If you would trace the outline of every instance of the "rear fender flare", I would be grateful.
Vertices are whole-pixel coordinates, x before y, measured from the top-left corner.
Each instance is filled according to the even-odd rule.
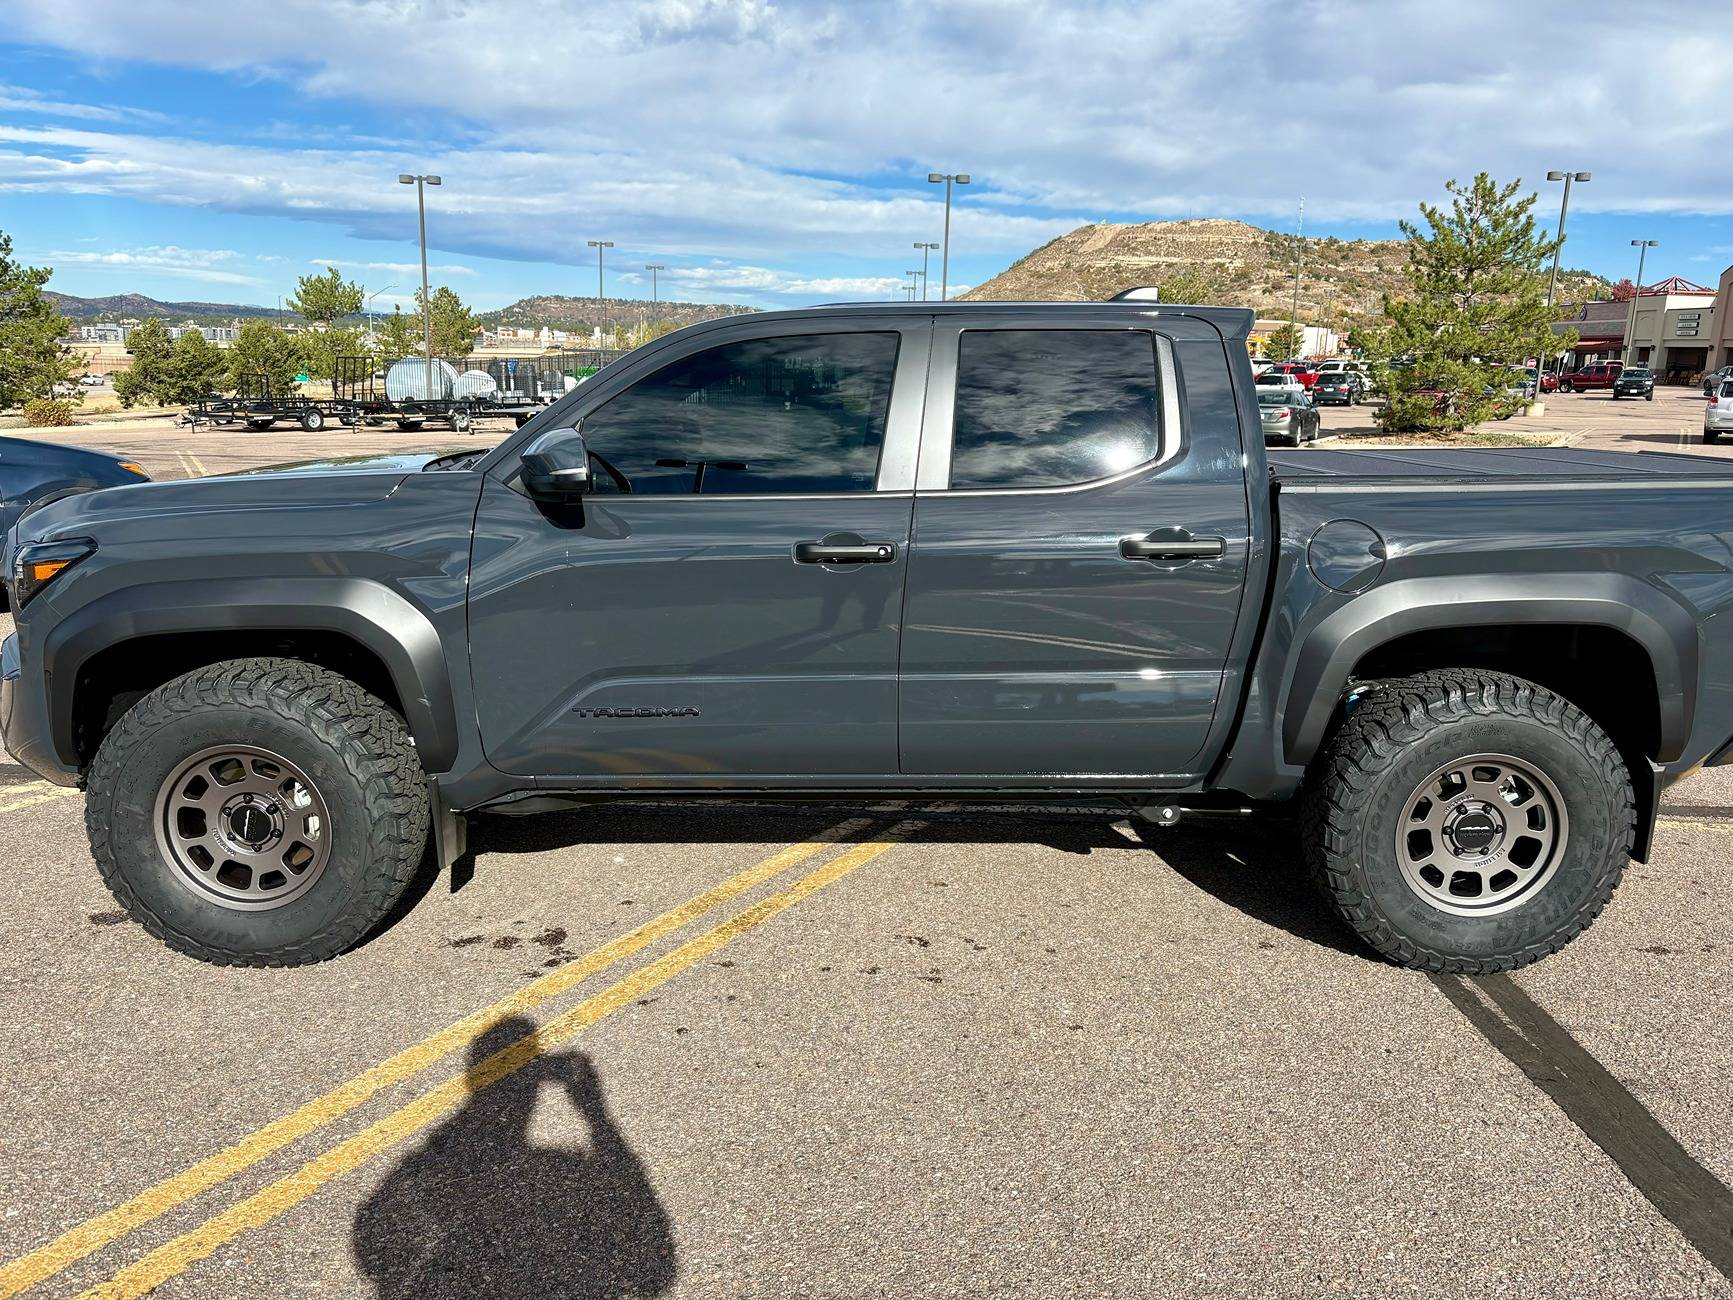
[[[448,770],[457,755],[456,709],[439,634],[425,612],[382,583],[360,578],[264,578],[153,583],[117,590],[73,611],[51,629],[44,645],[54,748],[64,763],[77,766],[73,699],[82,666],[98,653],[132,639],[171,633],[253,631],[324,631],[347,636],[379,657],[393,681],[424,768],[431,773]]]
[[[1374,588],[1322,619],[1301,644],[1280,715],[1285,761],[1302,768],[1317,753],[1355,665],[1379,646],[1412,633],[1438,629],[1519,624],[1605,627],[1622,632],[1643,648],[1653,669],[1659,700],[1659,762],[1678,760],[1687,742],[1698,682],[1698,628],[1690,609],[1657,587],[1622,573],[1411,578]]]

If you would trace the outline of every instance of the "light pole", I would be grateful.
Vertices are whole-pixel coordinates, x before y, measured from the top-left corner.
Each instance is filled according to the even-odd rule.
[[[374,316],[370,305],[373,299],[384,293],[397,288],[396,284],[390,284],[370,294],[366,298],[369,343],[375,339]]]
[[[1287,359],[1291,361],[1297,358],[1300,347],[1301,336],[1297,324],[1297,306],[1303,263],[1303,229],[1304,201],[1302,195],[1299,204],[1299,214],[1296,244],[1296,260],[1290,319],[1290,331],[1289,340],[1292,351]]]
[[[1634,358],[1635,348],[1635,330],[1637,315],[1637,306],[1641,295],[1646,255],[1647,250],[1658,245],[1659,240],[1638,240],[1634,239],[1629,242],[1640,249],[1638,275],[1631,303],[1626,334],[1625,364],[1629,366]]]
[[[1563,182],[1564,186],[1547,298],[1547,304],[1550,328],[1550,314],[1554,304],[1571,187],[1574,182],[1590,182],[1593,175],[1588,171],[1574,172],[1553,170],[1546,173],[1546,179],[1551,182]],[[1544,374],[1547,355],[1543,353],[1538,359],[1537,370],[1536,397],[1541,396],[1540,384]]]
[[[970,175],[965,173],[950,174],[935,172],[930,172],[927,178],[929,183],[943,183],[945,188],[944,230],[942,240],[941,302],[948,299],[948,260],[949,226],[953,184],[965,185],[970,183]]]
[[[645,268],[652,274],[652,296],[653,306],[659,302],[657,284],[657,273],[661,270],[666,268],[666,264],[646,264]]]
[[[921,301],[927,301],[929,276],[928,271],[930,251],[937,249],[941,246],[937,243],[915,242],[913,247],[923,252],[923,264],[921,270]]]
[[[425,392],[423,400],[431,400],[433,396],[433,376],[431,338],[431,304],[428,280],[424,186],[439,186],[442,182],[438,175],[399,174],[398,181],[403,184],[415,184],[417,192],[420,246],[421,291],[424,332]]]
[[[597,249],[598,269],[598,290],[597,295],[598,317],[598,334],[603,320],[604,311],[603,302],[604,297],[603,286],[603,250],[614,246],[613,241],[587,240],[587,246]]]
[[[909,284],[904,287],[910,301],[914,301],[916,290],[920,282],[921,271],[917,270],[909,270],[904,273],[909,279]]]

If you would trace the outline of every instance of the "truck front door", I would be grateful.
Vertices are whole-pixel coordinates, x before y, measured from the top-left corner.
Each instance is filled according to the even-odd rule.
[[[1026,785],[1045,777],[1148,777],[1152,785],[1196,771],[1218,706],[1249,560],[1248,505],[1232,393],[1222,342],[1187,337],[1203,326],[1183,319],[1159,328],[1058,327],[1032,316],[1029,328],[942,327],[935,332],[928,407],[922,440],[901,666],[900,743],[902,773]],[[1187,419],[1188,366],[1213,405],[1210,440],[1195,439]]]
[[[483,745],[495,767],[573,785],[687,784],[709,786],[896,772],[896,670],[919,418],[929,336],[928,322],[898,317],[877,326],[857,321],[728,327],[622,388],[602,375],[594,402],[577,404],[596,491],[567,506],[541,504],[524,494],[510,459],[491,470],[478,510],[469,601],[472,665]]]

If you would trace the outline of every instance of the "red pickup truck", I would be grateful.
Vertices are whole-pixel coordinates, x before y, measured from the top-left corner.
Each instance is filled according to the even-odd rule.
[[[1610,389],[1624,368],[1622,361],[1590,364],[1560,378],[1559,385],[1562,392],[1585,391],[1597,389]]]
[[[1307,390],[1311,390],[1315,385],[1319,377],[1318,367],[1314,364],[1303,362],[1286,362],[1271,366],[1263,373],[1268,374],[1272,373],[1285,374],[1291,377]]]

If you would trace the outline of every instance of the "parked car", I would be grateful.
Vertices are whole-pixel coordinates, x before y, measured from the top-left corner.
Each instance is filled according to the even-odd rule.
[[[1255,376],[1254,383],[1260,391],[1267,388],[1306,391],[1298,376],[1272,367]]]
[[[457,859],[471,810],[535,811],[614,797],[1116,801],[1158,826],[1197,806],[1261,807],[1302,799],[1295,827],[1312,877],[1348,927],[1389,960],[1431,971],[1483,973],[1523,966],[1568,943],[1608,904],[1630,858],[1647,858],[1661,792],[1689,772],[1733,760],[1733,587],[1676,576],[1720,572],[1733,541],[1733,495],[1719,461],[1566,449],[1273,452],[1247,430],[1249,310],[1124,302],[865,304],[731,317],[690,326],[638,348],[488,450],[351,460],[73,495],[25,514],[7,547],[17,631],[0,646],[0,729],[12,758],[58,785],[83,784],[93,860],[123,909],[173,947],[213,963],[287,966],[335,956],[371,933],[404,899],[430,840],[436,864]]]
[[[1349,358],[1331,358],[1318,363],[1317,371],[1320,376],[1346,372],[1360,373],[1363,377],[1368,373],[1365,363]]]
[[[85,387],[101,387],[107,380],[107,376],[90,373],[86,373],[78,378],[77,383]]]
[[[104,452],[30,439],[0,437],[0,544],[23,513],[38,503],[59,496],[113,486],[149,482],[149,477],[137,463]]]
[[[1319,405],[1340,405],[1349,406],[1358,404],[1366,397],[1367,381],[1359,372],[1350,370],[1319,373],[1311,392],[1312,401]]]
[[[1318,411],[1303,389],[1261,389],[1257,395],[1265,444],[1282,443],[1297,447],[1303,442],[1316,440],[1320,433],[1321,419]]]
[[[1723,433],[1733,432],[1733,374],[1723,379],[1717,391],[1709,396],[1705,410],[1703,434],[1705,444],[1716,444]]]
[[[1270,367],[1266,374],[1278,373],[1290,376],[1308,390],[1312,388],[1318,376],[1318,370],[1309,363],[1296,361],[1278,363]]]
[[[1530,366],[1524,368],[1532,390],[1537,389],[1539,393],[1544,394],[1560,391],[1560,378],[1557,372],[1549,371],[1542,373],[1537,373],[1537,367]]]
[[[1652,402],[1654,396],[1655,378],[1653,372],[1646,368],[1633,367],[1623,370],[1614,381],[1612,388],[1612,396],[1616,399],[1627,397],[1642,397]]]
[[[1560,388],[1563,392],[1586,391],[1610,389],[1623,369],[1622,362],[1606,362],[1588,365],[1561,377]]]
[[[1715,394],[1723,381],[1733,377],[1733,365],[1727,365],[1705,375],[1703,382],[1703,393],[1705,397]]]

